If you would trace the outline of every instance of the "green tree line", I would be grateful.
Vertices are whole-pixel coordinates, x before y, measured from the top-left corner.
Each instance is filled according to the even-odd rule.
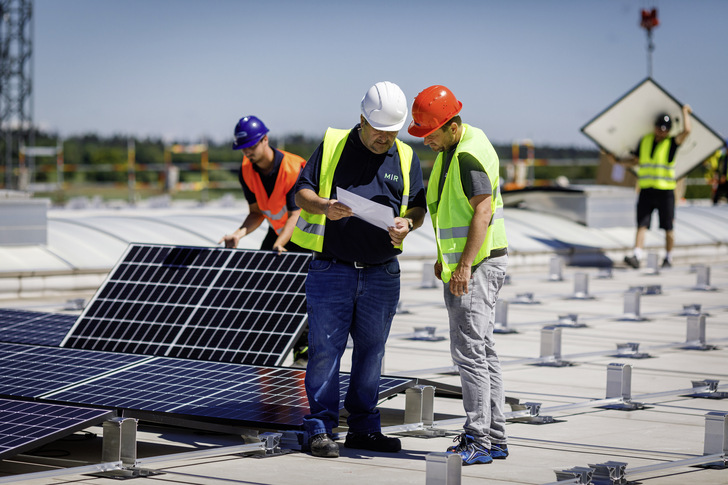
[[[118,169],[127,163],[129,137],[120,135],[102,136],[95,134],[84,134],[63,139],[63,156],[65,164],[90,167],[117,167],[118,170],[86,170],[72,173],[64,179],[72,183],[116,182],[121,183],[127,179],[126,172]],[[160,138],[134,138],[135,161],[138,166],[159,166],[165,163],[165,142]],[[592,160],[597,163],[599,152],[595,149],[573,147],[535,146],[533,155],[540,160]],[[308,137],[299,133],[276,138],[271,137],[272,146],[284,149],[307,159],[320,143],[320,139]],[[241,161],[241,152],[232,150],[230,143],[207,142],[209,163],[229,164]],[[543,173],[539,177],[554,178],[560,174],[571,178],[588,178],[593,175],[593,170],[576,167],[569,174],[563,164],[559,167],[539,167],[538,171]],[[407,140],[421,160],[424,174],[427,179],[436,155],[419,140]],[[53,170],[41,168],[45,165],[55,165],[55,160],[39,158],[36,162],[36,182],[52,182],[55,177]],[[511,145],[495,143],[494,146],[503,166],[509,163],[513,156]],[[55,147],[58,139],[56,134],[39,132],[36,136],[36,146]],[[173,163],[199,164],[201,157],[197,154],[174,154]],[[150,171],[138,170],[136,181],[154,183],[160,174]],[[211,171],[211,180],[236,177],[236,170],[230,170],[231,174],[216,174]],[[518,157],[527,158],[526,147],[520,147]],[[186,174],[181,173],[181,181],[185,181]]]

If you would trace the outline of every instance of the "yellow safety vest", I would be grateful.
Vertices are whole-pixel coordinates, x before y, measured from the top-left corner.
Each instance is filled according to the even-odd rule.
[[[648,134],[642,138],[640,144],[638,173],[640,189],[653,188],[661,190],[674,190],[676,186],[674,166],[674,162],[668,160],[671,143],[671,138],[667,138],[658,143],[652,155],[652,149],[654,142],[654,134]]]
[[[320,174],[318,196],[326,199],[330,198],[335,170],[345,146],[350,130],[328,128],[324,136]],[[307,249],[320,252],[323,246],[326,218],[325,214],[312,214],[302,209],[291,239],[296,244]],[[413,157],[413,149],[396,138],[396,144],[399,155],[404,187],[402,201],[399,216],[403,218],[407,210],[410,185],[410,169]],[[402,243],[397,248],[402,249]]]
[[[458,157],[460,153],[469,153],[477,159],[491,180],[492,188],[491,207],[492,215],[483,244],[477,254],[473,264],[479,263],[489,256],[493,250],[507,248],[507,240],[503,212],[503,204],[499,184],[499,159],[493,147],[482,130],[463,123],[462,135],[453,155],[444,183],[440,200],[438,205],[439,183],[443,166],[444,156],[442,152],[438,155],[428,182],[427,201],[435,232],[438,252],[438,259],[443,268],[441,275],[442,281],[448,282],[457,266],[464,250],[474,212],[462,186]]]

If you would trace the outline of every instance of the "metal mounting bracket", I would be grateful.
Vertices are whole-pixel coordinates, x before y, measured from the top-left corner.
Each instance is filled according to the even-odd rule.
[[[651,358],[652,356],[647,353],[639,352],[639,343],[633,342],[629,342],[625,343],[617,343],[617,354],[612,355],[613,357],[628,358],[640,359],[645,358]]]
[[[728,392],[718,391],[719,380],[709,379],[704,379],[702,380],[692,380],[691,382],[694,389],[702,389],[687,395],[686,396],[697,398],[720,399],[728,398]]]

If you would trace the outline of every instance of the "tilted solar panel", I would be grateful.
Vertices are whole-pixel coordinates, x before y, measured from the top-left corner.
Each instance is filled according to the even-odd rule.
[[[307,322],[304,283],[310,255],[301,253],[283,253],[230,249],[132,244],[87,306],[60,346],[66,347],[256,365],[281,365]]]
[[[40,446],[77,431],[98,423],[114,415],[114,411],[52,404],[0,399],[0,460]]]
[[[15,309],[0,308],[0,342],[31,344],[38,345],[59,346],[77,318],[77,315],[31,311]]]
[[[650,77],[641,82],[582,127],[581,131],[601,148],[620,158],[625,158],[638,147],[640,140],[645,134],[653,132],[656,117],[662,113],[666,113],[675,121],[672,131],[672,136],[681,131],[683,126],[681,103]],[[703,122],[694,114],[690,114],[692,130],[676,152],[673,162],[673,169],[678,180],[700,164],[725,143],[722,137]]]

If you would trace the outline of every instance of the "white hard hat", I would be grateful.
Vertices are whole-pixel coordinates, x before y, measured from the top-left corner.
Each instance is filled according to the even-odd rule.
[[[399,131],[403,126],[408,113],[406,97],[397,84],[387,81],[377,83],[370,88],[362,99],[361,104],[361,110],[363,115],[367,121],[373,128],[383,131]]]

